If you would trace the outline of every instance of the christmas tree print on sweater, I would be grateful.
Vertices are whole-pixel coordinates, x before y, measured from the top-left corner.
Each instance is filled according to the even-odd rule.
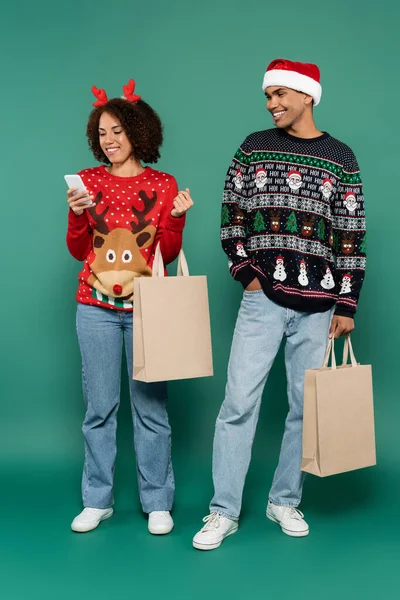
[[[265,228],[265,224],[263,216],[261,212],[259,211],[257,211],[256,215],[255,213],[254,224],[254,230],[258,232],[260,232],[264,230]]]
[[[251,134],[239,148],[227,172],[223,197],[223,219],[221,225],[221,238],[223,247],[231,262],[230,269],[232,276],[246,287],[257,276],[266,294],[278,304],[301,311],[316,312],[327,310],[336,304],[336,315],[354,316],[364,277],[366,258],[364,199],[359,169],[355,156],[349,147],[326,133],[312,140],[296,138],[281,130],[272,129]],[[237,224],[235,217],[238,207],[245,215],[246,227]],[[245,256],[237,253],[238,242],[245,248]],[[235,179],[239,170],[241,177],[241,187],[236,186]]]
[[[286,223],[285,228],[288,231],[292,233],[297,232],[297,221],[295,212],[292,211],[289,216]]]
[[[72,256],[85,262],[79,276],[79,283],[77,297],[78,302],[122,310],[132,310],[134,283],[135,277],[147,277],[152,275],[152,264],[156,246],[160,242],[163,257],[166,264],[174,260],[179,253],[182,243],[182,234],[185,218],[172,218],[171,212],[177,191],[176,181],[172,176],[159,172],[147,167],[142,174],[135,177],[114,177],[104,167],[83,170],[80,174],[87,188],[95,197],[93,205],[78,216],[70,210],[67,237],[67,244]]]

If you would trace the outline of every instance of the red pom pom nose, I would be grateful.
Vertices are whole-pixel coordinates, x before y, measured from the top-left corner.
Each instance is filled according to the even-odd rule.
[[[113,289],[114,293],[120,295],[122,292],[122,286],[117,284],[115,285],[114,285]]]

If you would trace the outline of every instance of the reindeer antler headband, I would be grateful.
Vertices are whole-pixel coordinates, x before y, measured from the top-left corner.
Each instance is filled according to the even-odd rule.
[[[130,102],[134,103],[138,102],[142,96],[134,94],[135,86],[136,85],[134,80],[130,78],[128,84],[124,85],[123,88],[124,96],[122,97]],[[92,90],[93,95],[97,98],[97,101],[93,103],[93,107],[99,107],[104,105],[108,102],[108,98],[106,93],[104,89],[100,89],[93,85]]]

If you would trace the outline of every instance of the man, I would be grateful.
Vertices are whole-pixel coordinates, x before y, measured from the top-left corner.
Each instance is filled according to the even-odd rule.
[[[309,535],[309,528],[302,513],[297,509],[301,499],[304,475],[301,470],[304,373],[308,369],[320,368],[329,338],[349,334],[354,328],[354,318],[365,269],[365,225],[362,186],[357,161],[350,148],[316,127],[313,116],[313,107],[319,104],[322,92],[318,66],[279,59],[269,65],[262,85],[276,128],[258,132],[247,137],[233,159],[226,177],[223,200],[222,246],[228,256],[231,275],[244,286],[244,293],[233,338],[225,398],[216,423],[213,456],[213,479],[215,491],[204,526],[193,539],[193,546],[204,551],[218,548],[225,537],[237,532],[244,484],[249,465],[262,394],[268,375],[281,343],[285,339],[285,358],[288,381],[289,412],[286,421],[280,456],[270,492],[266,515],[288,535],[298,537]],[[234,216],[239,209],[246,215],[240,226],[233,224]],[[268,214],[279,214],[280,226],[272,228]],[[352,239],[352,252],[343,252],[343,240]],[[259,181],[260,169],[265,171],[267,184],[261,188]],[[331,273],[334,285],[326,286],[326,273]]]

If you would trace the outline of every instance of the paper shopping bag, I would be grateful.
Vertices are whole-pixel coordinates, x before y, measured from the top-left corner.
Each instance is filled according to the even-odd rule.
[[[135,279],[134,284],[133,379],[145,382],[153,382],[212,376],[213,371],[210,321],[207,285],[206,276],[190,276],[186,260],[182,250],[179,256],[177,277],[164,277],[164,266],[159,245],[157,246],[153,268],[152,277]]]
[[[321,477],[376,465],[372,378],[371,365],[364,366],[357,364],[349,336],[347,336],[344,344],[343,364],[337,368],[334,350],[334,339],[330,341],[322,368],[305,371],[304,399],[302,470]],[[347,366],[347,359],[350,350],[351,364]],[[331,353],[331,368],[327,367]]]

